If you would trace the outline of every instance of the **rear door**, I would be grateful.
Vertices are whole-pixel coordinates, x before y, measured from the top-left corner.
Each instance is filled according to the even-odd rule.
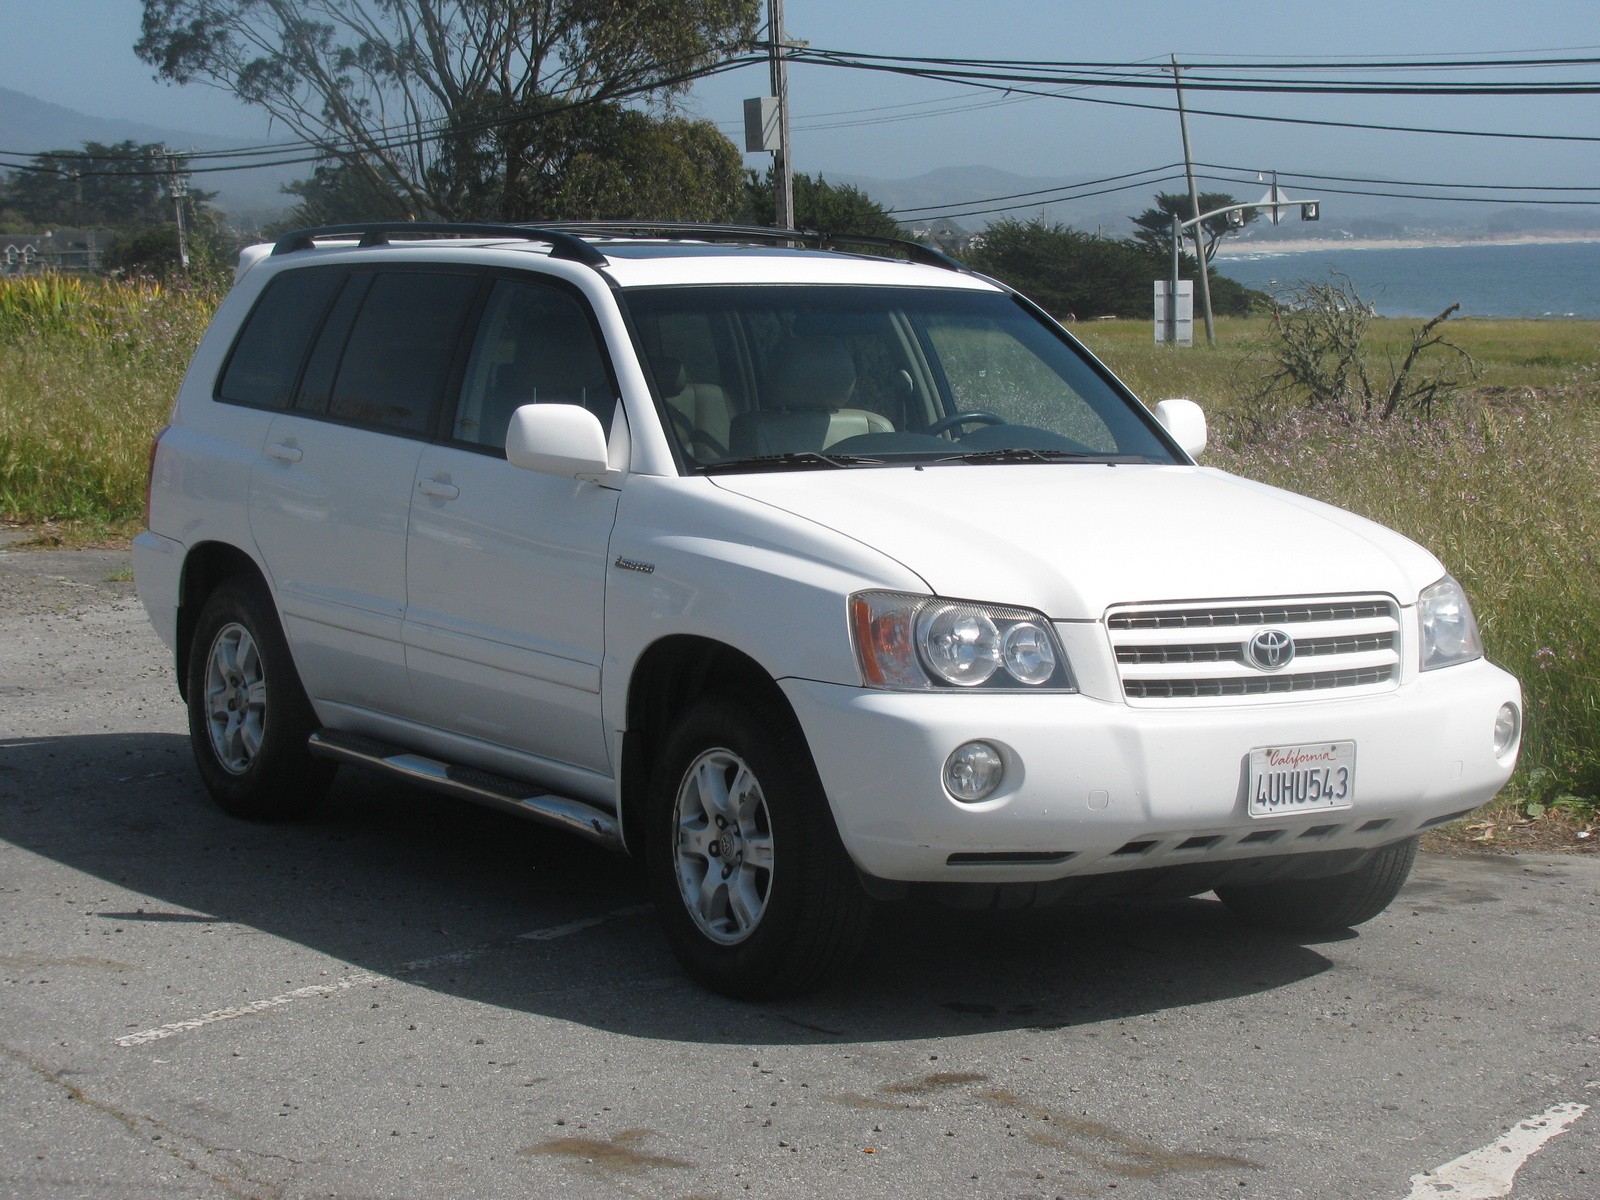
[[[418,269],[347,271],[306,364],[291,407],[274,418],[251,482],[251,528],[274,582],[281,614],[304,684],[327,718],[333,704],[401,716],[413,712],[401,636],[406,593],[406,535],[415,467],[456,366],[460,334],[482,280],[475,275]]]
[[[619,393],[589,304],[575,288],[528,275],[497,279],[488,295],[452,413],[447,410],[440,443],[424,447],[416,466],[408,549],[406,640],[412,686],[431,723],[465,737],[537,757],[517,764],[551,786],[610,797],[597,781],[609,774],[600,698],[607,549],[619,493],[599,484],[543,475],[513,467],[504,458],[504,438],[510,415],[520,404],[553,402],[587,406],[609,431]]]

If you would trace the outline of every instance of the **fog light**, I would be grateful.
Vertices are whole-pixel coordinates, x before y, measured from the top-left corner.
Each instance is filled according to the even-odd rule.
[[[1521,725],[1521,715],[1517,706],[1511,703],[1505,703],[1500,707],[1494,724],[1493,737],[1494,751],[1497,757],[1504,757],[1516,749],[1520,739]]]
[[[971,803],[983,800],[997,789],[1004,775],[1004,764],[999,752],[989,743],[976,741],[967,743],[956,749],[947,759],[944,769],[944,783],[951,795],[959,801]]]

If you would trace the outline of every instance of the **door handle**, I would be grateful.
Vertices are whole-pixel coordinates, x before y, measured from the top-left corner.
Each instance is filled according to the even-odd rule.
[[[283,443],[275,443],[266,445],[265,452],[268,457],[287,463],[300,462],[303,457],[303,453],[299,448]]]
[[[453,484],[431,479],[424,479],[418,483],[418,489],[422,494],[431,498],[443,500],[453,500],[459,496],[459,488]]]

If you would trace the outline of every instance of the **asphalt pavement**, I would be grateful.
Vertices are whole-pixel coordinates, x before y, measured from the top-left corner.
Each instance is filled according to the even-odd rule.
[[[1397,904],[1358,932],[1308,941],[1244,930],[1212,899],[984,914],[893,909],[878,920],[867,960],[845,981],[803,1001],[749,1006],[712,996],[686,981],[665,949],[637,874],[627,861],[537,826],[344,770],[324,810],[291,826],[236,822],[210,806],[195,774],[169,664],[111,555],[105,562],[0,549],[0,1197],[1010,1197],[1304,1197],[1595,1200],[1600,1181],[1600,857],[1423,857]]]

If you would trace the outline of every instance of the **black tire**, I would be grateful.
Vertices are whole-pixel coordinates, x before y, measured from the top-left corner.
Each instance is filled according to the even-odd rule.
[[[208,597],[195,624],[188,660],[187,696],[191,742],[199,773],[209,793],[223,810],[237,817],[265,820],[286,819],[303,814],[323,799],[334,772],[334,764],[311,756],[307,739],[319,726],[297,674],[273,606],[260,586],[236,578],[219,585]]]
[[[713,698],[696,703],[668,732],[653,768],[646,810],[645,872],[668,940],[687,972],[706,988],[740,1000],[795,996],[820,985],[848,965],[864,946],[872,906],[842,844],[804,739],[787,713],[751,697]],[[731,780],[744,801],[723,811],[740,814],[721,830],[713,826],[700,780],[726,791]],[[688,898],[690,891],[707,899],[705,916],[697,916]]]
[[[1384,911],[1396,897],[1408,877],[1416,857],[1419,839],[1414,837],[1376,851],[1358,870],[1326,877],[1261,884],[1217,887],[1216,894],[1240,921],[1257,927],[1292,932],[1331,932],[1362,924]]]

